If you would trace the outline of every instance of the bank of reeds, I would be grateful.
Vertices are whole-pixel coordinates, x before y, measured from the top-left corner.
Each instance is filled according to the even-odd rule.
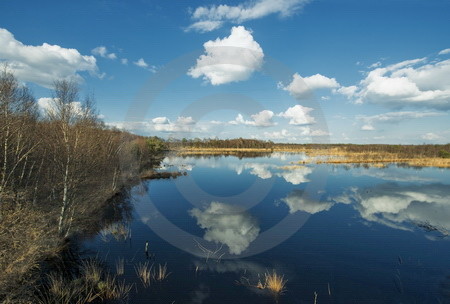
[[[370,166],[382,167],[390,163],[401,163],[413,166],[446,168],[450,167],[450,144],[444,145],[375,145],[331,144],[278,144],[272,143],[270,146],[254,148],[248,147],[210,147],[208,141],[196,146],[176,146],[175,150],[180,156],[211,155],[242,155],[246,153],[264,153],[279,152],[304,153],[311,158],[306,161],[299,162],[304,163],[312,162],[316,163],[347,164],[366,164]]]

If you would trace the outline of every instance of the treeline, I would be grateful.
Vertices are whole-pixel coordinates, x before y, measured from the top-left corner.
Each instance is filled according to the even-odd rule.
[[[187,148],[204,149],[260,149],[284,151],[318,150],[337,149],[348,152],[365,153],[384,153],[395,154],[405,158],[450,158],[450,144],[440,145],[399,145],[377,144],[304,144],[280,143],[275,143],[271,141],[238,138],[234,139],[187,139],[183,138],[182,140],[169,140],[168,143],[171,149]]]
[[[188,139],[184,138],[181,140],[170,140],[169,143],[172,149],[183,147],[192,148],[218,148],[229,149],[233,148],[240,149],[269,149],[273,148],[274,144],[272,141],[267,141],[252,139],[237,138],[235,139],[226,139],[222,140],[218,139],[201,139],[197,138],[193,139]]]
[[[100,120],[94,107],[92,97],[88,96],[80,101],[80,91],[75,82],[65,80],[55,81],[52,99],[43,113],[37,106],[36,100],[28,88],[20,84],[13,74],[4,66],[0,73],[0,303],[10,293],[21,294],[27,284],[16,284],[29,275],[29,270],[35,267],[44,256],[54,253],[63,238],[68,236],[80,229],[82,223],[98,210],[99,206],[126,184],[129,179],[137,176],[139,172],[152,167],[159,159],[158,153],[167,149],[165,142],[156,137],[148,138],[109,128]]]

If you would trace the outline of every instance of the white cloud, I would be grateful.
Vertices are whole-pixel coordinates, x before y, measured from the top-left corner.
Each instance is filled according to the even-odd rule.
[[[372,64],[367,68],[371,69],[376,68],[382,65],[383,64],[379,61],[377,62],[376,62]]]
[[[198,7],[191,13],[191,18],[195,22],[186,29],[189,30],[197,30],[201,32],[211,31],[220,27],[226,21],[234,23],[241,23],[249,20],[258,19],[273,14],[277,14],[282,17],[286,17],[295,13],[311,0],[257,0],[255,1],[248,1],[236,6],[222,5],[212,5],[208,7],[202,6]],[[208,22],[214,24],[209,26]]]
[[[211,40],[204,43],[205,53],[198,58],[195,66],[190,68],[188,73],[191,77],[196,78],[202,77],[207,82],[216,85],[246,80],[250,77],[253,72],[261,68],[263,62],[264,54],[260,46],[254,39],[251,32],[242,26],[232,28],[230,36],[221,39]]]
[[[361,125],[361,130],[364,131],[374,131],[375,129],[372,125],[366,124],[362,126]]]
[[[56,101],[57,103],[58,99],[50,98],[48,97],[38,98],[37,103],[38,107],[40,111],[44,116],[57,114],[57,106]],[[83,107],[81,103],[81,102],[76,101],[69,103],[70,111],[76,115],[82,115],[83,113]]]
[[[237,206],[216,202],[211,202],[207,208],[203,210],[203,211],[197,208],[190,210],[190,215],[197,219],[197,224],[202,228],[207,230],[203,238],[208,241],[224,244],[228,246],[230,254],[238,255],[247,249],[251,242],[257,238],[260,230],[257,220],[243,209]]]
[[[350,98],[354,97],[356,92],[358,89],[358,87],[356,86],[341,86],[341,87],[333,91],[334,93],[338,93],[343,95],[350,99]]]
[[[104,58],[113,59],[111,60],[117,59],[117,57],[115,53],[108,53],[107,48],[103,46],[101,46],[94,48],[91,52],[92,54],[103,57]]]
[[[308,197],[307,193],[301,190],[295,190],[289,194],[286,198],[280,200],[285,203],[288,207],[291,214],[295,213],[299,211],[303,211],[308,213],[313,214],[323,211],[328,211],[334,204],[330,202],[323,202],[316,200],[314,200]]]
[[[170,122],[168,118],[166,117],[157,117],[153,119],[152,118],[152,122],[155,124],[169,124]]]
[[[264,138],[273,139],[277,140],[278,139],[285,139],[285,138],[293,136],[288,130],[284,129],[280,130],[282,131],[264,132],[263,135],[264,133]]]
[[[427,133],[421,136],[422,139],[429,141],[433,141],[441,138],[442,137],[434,133],[430,132],[428,133]]]
[[[145,69],[150,71],[154,73],[156,72],[156,67],[152,65],[150,65],[142,58],[140,58],[140,59],[132,63],[137,66]]]
[[[421,59],[408,60],[385,67],[376,68],[369,72],[366,77],[359,83],[357,92],[354,95],[356,103],[370,102],[392,107],[419,106],[446,110],[450,109],[450,83],[448,80],[450,77],[450,60],[436,60],[428,64],[428,58],[419,58]]]
[[[83,79],[79,73],[85,71],[96,74],[98,69],[96,64],[96,60],[94,56],[81,55],[76,49],[71,49],[45,43],[39,46],[26,45],[16,39],[8,30],[0,28],[0,60],[6,61],[9,67],[14,73],[19,80],[32,82],[48,88],[52,87],[55,80],[72,78],[77,81],[82,81]]]
[[[241,124],[254,126],[259,127],[266,127],[273,126],[277,123],[274,123],[272,119],[274,115],[273,111],[268,110],[264,110],[260,112],[252,115],[251,116],[252,120],[244,120],[242,114],[238,114],[234,121],[229,121],[229,124],[236,125],[237,125]]]
[[[446,48],[448,49],[441,50],[439,53],[439,55],[441,55],[450,54],[450,48]]]
[[[222,21],[203,20],[205,21],[198,21],[192,24],[184,30],[187,31],[196,31],[202,33],[209,32],[221,27],[223,23]]]
[[[145,61],[143,58],[140,58],[138,61],[132,62],[137,66],[145,68],[149,67],[149,66]]]
[[[128,59],[124,58],[120,59],[121,63],[125,65],[129,64],[128,63]]]
[[[370,116],[356,116],[357,120],[363,121],[365,124],[361,128],[361,130],[366,131],[370,131],[375,130],[374,124],[379,123],[391,123],[395,124],[402,121],[422,118],[427,117],[432,117],[445,115],[444,113],[434,112],[425,112],[403,111],[398,112],[391,112]]]
[[[284,112],[278,114],[278,116],[285,118],[290,119],[289,124],[294,125],[304,125],[316,123],[314,117],[310,116],[309,113],[314,109],[307,107],[305,107],[300,105],[296,105],[294,106],[289,108]]]
[[[201,132],[200,128],[195,129],[196,123],[192,117],[185,117],[179,116],[174,122],[170,121],[167,117],[158,117],[154,118],[149,121],[139,121],[117,122],[111,122],[107,123],[107,125],[126,130],[135,132],[144,133],[150,133],[155,131],[159,132],[168,133],[178,133]]]
[[[297,72],[293,76],[293,80],[288,85],[284,86],[280,83],[280,87],[284,90],[289,92],[293,97],[301,99],[306,97],[310,94],[312,90],[321,89],[333,89],[341,87],[338,83],[335,78],[329,78],[320,74],[316,74],[311,76],[302,78]]]
[[[150,125],[151,128],[156,131],[165,132],[191,132],[193,129],[194,124],[195,126],[195,122],[192,117],[185,117],[179,116],[176,121],[172,123],[167,117],[157,117],[153,119],[152,120],[152,125]]]

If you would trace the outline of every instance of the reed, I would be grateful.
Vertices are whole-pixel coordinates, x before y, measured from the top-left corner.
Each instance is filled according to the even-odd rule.
[[[153,274],[153,279],[157,281],[162,281],[166,279],[171,273],[170,274],[167,270],[167,263],[166,263],[163,265],[159,264],[157,269]]]
[[[124,263],[125,265],[124,260],[123,258],[119,258],[116,262],[115,266],[116,268],[116,272],[117,276],[120,276],[124,274],[124,268],[125,270]]]
[[[136,266],[134,267],[136,272],[136,273],[140,279],[144,287],[149,287],[151,282],[152,276],[153,276],[152,273],[153,264],[151,265],[150,266],[148,261],[144,263],[141,263],[141,262]]]

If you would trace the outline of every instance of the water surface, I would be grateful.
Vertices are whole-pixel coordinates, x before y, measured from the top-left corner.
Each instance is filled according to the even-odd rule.
[[[176,179],[146,181],[132,189],[128,202],[132,208],[131,216],[105,228],[102,232],[84,242],[85,248],[105,261],[114,273],[116,261],[123,258],[125,262],[125,272],[120,278],[136,285],[129,297],[131,303],[313,303],[317,292],[317,303],[450,303],[450,237],[444,236],[450,229],[450,170],[391,165],[386,168],[368,168],[357,166],[301,164],[306,157],[300,154],[274,153],[260,157],[240,158],[230,156],[168,157],[163,161],[162,170],[180,170],[189,173]],[[135,273],[135,266],[146,261],[153,265],[166,264],[170,275],[165,281],[152,283],[150,287],[144,287]],[[287,280],[285,293],[279,297],[253,286],[264,279],[264,272],[283,274]],[[146,240],[149,244],[149,256],[144,252]]]

